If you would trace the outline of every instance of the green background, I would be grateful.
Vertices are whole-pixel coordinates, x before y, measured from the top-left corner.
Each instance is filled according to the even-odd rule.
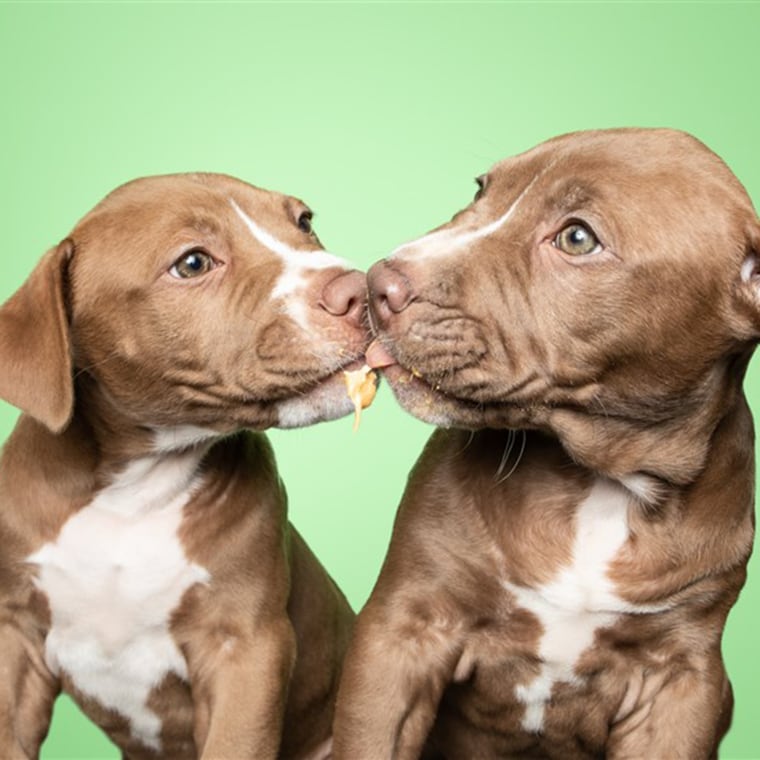
[[[669,126],[690,130],[723,156],[760,204],[760,53],[760,5],[749,3],[602,4],[598,3],[330,4],[272,4],[140,3],[128,4],[0,3],[0,205],[4,238],[0,295],[2,301],[19,285],[44,250],[67,234],[75,221],[113,187],[139,175],[199,169],[231,173],[259,185],[301,196],[316,209],[316,230],[328,248],[365,267],[400,243],[446,220],[473,196],[473,178],[499,158],[521,151],[550,136],[575,129],[626,125]],[[290,494],[293,520],[357,607],[367,598],[387,545],[392,518],[408,471],[431,428],[401,413],[384,387],[355,435],[348,419],[301,431],[273,432],[272,437]],[[734,725],[721,750],[724,758],[760,758],[760,658],[757,653],[757,628],[760,621],[760,566],[754,561],[749,582],[729,620],[724,648],[737,699]],[[116,758],[116,751],[62,698],[42,757],[46,758]],[[754,362],[747,383],[756,416],[760,409],[760,370]],[[9,433],[17,413],[6,405],[0,407],[0,440]]]

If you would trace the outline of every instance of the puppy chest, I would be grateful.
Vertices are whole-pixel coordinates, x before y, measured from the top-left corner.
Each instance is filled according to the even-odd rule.
[[[48,600],[52,621],[45,645],[46,662],[53,673],[67,675],[78,691],[129,719],[133,736],[157,750],[161,727],[159,718],[147,707],[151,691],[170,673],[186,679],[186,664],[169,630],[170,617],[186,591],[195,584],[209,581],[209,575],[203,568],[188,561],[177,537],[182,512],[180,503],[139,516],[119,514],[97,505],[84,508],[66,523],[56,541],[47,544],[27,560],[38,568],[37,584]]]
[[[629,539],[628,513],[631,503],[631,495],[617,484],[605,479],[598,479],[576,511],[570,560],[557,570],[549,581],[539,586],[526,587],[506,579],[503,584],[514,615],[531,620],[534,634],[525,640],[522,647],[506,641],[506,659],[513,662],[515,677],[510,689],[512,699],[522,706],[521,727],[532,734],[544,731],[548,705],[556,703],[557,694],[585,693],[590,685],[578,670],[579,663],[593,654],[598,645],[597,633],[614,625],[625,615],[645,615],[662,611],[663,606],[631,604],[619,593],[609,574],[611,565]]]

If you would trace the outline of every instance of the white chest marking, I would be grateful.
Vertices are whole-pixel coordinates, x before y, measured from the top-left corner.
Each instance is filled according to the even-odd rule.
[[[250,218],[233,199],[229,199],[232,207],[256,240],[262,245],[281,259],[283,266],[283,271],[273,289],[272,299],[284,298],[286,311],[290,317],[306,330],[310,329],[307,318],[307,308],[303,298],[293,298],[295,294],[303,291],[307,283],[307,272],[334,267],[346,270],[351,268],[347,261],[321,249],[303,250],[295,249],[281,241]]]
[[[160,753],[161,722],[146,704],[151,691],[169,672],[187,678],[185,661],[168,629],[170,616],[186,590],[196,583],[207,583],[210,577],[205,569],[188,561],[177,536],[184,506],[192,495],[194,475],[202,453],[197,450],[185,454],[136,460],[86,506],[67,520],[55,542],[48,543],[26,560],[38,566],[38,586],[48,597],[52,620],[45,646],[46,662],[53,673],[65,672],[81,692],[129,719],[133,737]]]
[[[505,587],[516,596],[517,604],[533,613],[540,620],[543,630],[537,654],[541,665],[539,674],[530,683],[516,687],[516,697],[527,706],[521,723],[527,731],[539,732],[543,726],[545,705],[556,682],[578,683],[574,668],[580,656],[593,643],[596,630],[611,625],[621,613],[642,613],[660,611],[665,607],[652,605],[632,605],[618,596],[607,574],[609,564],[628,538],[628,511],[632,496],[625,488],[611,480],[598,479],[576,513],[576,533],[571,564],[562,569],[553,581],[537,589],[530,589],[507,582]]]

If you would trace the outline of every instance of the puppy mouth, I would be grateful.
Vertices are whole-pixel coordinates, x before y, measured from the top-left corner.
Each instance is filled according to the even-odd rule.
[[[456,397],[441,390],[440,385],[425,378],[422,373],[415,366],[409,366],[397,359],[379,339],[375,339],[367,349],[365,357],[366,364],[372,369],[381,371],[395,389],[397,387],[408,386],[412,389],[423,390],[440,396],[454,399]],[[461,402],[465,399],[456,399]]]
[[[306,384],[301,386],[280,400],[286,400],[290,398],[307,398],[312,395],[339,391],[339,395],[345,394],[345,383],[344,374],[362,368],[366,362],[364,355],[348,358],[340,364],[331,366],[328,371]]]
[[[288,375],[286,379],[290,380],[289,384],[284,386],[271,401],[281,401],[293,397],[301,396],[317,390],[326,385],[331,385],[339,380],[343,382],[343,373],[361,368],[365,363],[365,354],[364,350],[339,351],[338,355],[321,360],[321,366],[311,367],[308,372],[295,372]]]
[[[361,369],[365,363],[364,354],[358,358],[352,357],[327,373],[297,393],[276,403],[275,408],[277,415],[276,427],[285,428],[302,427],[320,422],[341,418],[355,412],[354,403],[347,390],[345,373]]]
[[[375,339],[368,348],[366,354],[366,363],[372,369],[381,371],[388,382],[396,398],[403,408],[416,417],[437,426],[448,427],[453,425],[471,428],[483,428],[486,424],[485,407],[480,403],[448,394],[426,380],[421,373],[413,367],[409,368],[402,365],[379,339]]]
[[[451,392],[434,381],[429,380],[415,368],[403,365],[379,339],[375,339],[366,350],[366,362],[371,368],[382,372],[399,404],[412,415],[426,422],[441,427],[455,427],[467,429],[500,428],[514,428],[532,426],[542,414],[541,404],[470,398]]]

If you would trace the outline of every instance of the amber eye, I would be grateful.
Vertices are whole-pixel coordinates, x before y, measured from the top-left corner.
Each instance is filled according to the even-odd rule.
[[[169,271],[171,275],[179,279],[185,279],[197,277],[207,273],[215,267],[215,262],[211,255],[201,249],[193,249],[184,253],[172,266]]]
[[[311,211],[303,211],[299,217],[297,223],[298,227],[303,231],[307,233],[312,233],[312,221],[313,215]]]
[[[592,230],[584,224],[579,222],[573,222],[561,230],[553,240],[553,245],[568,254],[574,256],[591,254],[599,251],[602,247],[600,242]]]

